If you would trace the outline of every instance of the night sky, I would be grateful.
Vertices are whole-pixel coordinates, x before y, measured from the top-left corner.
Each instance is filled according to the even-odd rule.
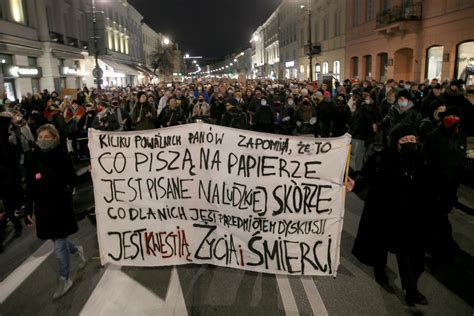
[[[249,46],[249,42],[253,31],[266,20],[282,0],[128,0],[144,17],[145,22],[156,31],[168,36],[172,41],[178,43],[183,53],[188,53],[192,56],[200,55],[206,58],[222,58],[227,54],[239,51]]]

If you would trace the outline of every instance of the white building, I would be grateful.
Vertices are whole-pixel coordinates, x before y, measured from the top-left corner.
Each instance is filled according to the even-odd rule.
[[[305,50],[304,46],[308,44],[309,35],[308,14],[311,14],[311,41],[313,45],[319,45],[321,48],[321,53],[313,56],[313,80],[322,82],[323,76],[327,81],[330,76],[340,81],[344,80],[345,58],[345,24],[346,4],[344,0],[336,0],[332,1],[320,0],[306,0],[311,4],[305,6],[304,10],[300,10],[300,31],[299,52],[300,74],[305,79],[310,78],[309,59]]]
[[[142,81],[145,75],[145,71],[136,65],[144,63],[142,31],[142,24],[143,16],[125,0],[111,0],[104,2],[96,1],[97,11],[103,11],[105,15],[104,25],[99,25],[97,29],[105,28],[106,44],[107,52],[106,56],[100,56],[99,65],[104,71],[104,85],[123,86],[130,84],[135,85]],[[93,78],[89,77],[92,81],[87,82],[93,86]],[[96,65],[90,64],[91,69]],[[91,64],[96,61],[90,60]]]
[[[95,57],[89,55],[88,40],[93,30],[90,13],[92,9],[90,0],[0,0],[0,93],[6,91],[10,99],[19,99],[28,92],[38,92],[44,89],[59,91],[63,88],[80,88],[84,85],[95,86],[92,70],[95,66]],[[143,16],[125,0],[109,0],[107,1],[96,1],[96,11],[104,12],[104,19],[98,19],[96,26],[97,34],[104,34],[100,40],[105,41],[106,51],[99,58],[99,65],[104,71],[104,85],[116,85],[137,84],[145,77],[149,69],[143,66],[145,59],[142,30]]]
[[[19,98],[29,92],[38,92],[42,89],[59,90],[66,87],[77,88],[81,86],[84,78],[87,74],[84,63],[85,57],[84,53],[87,48],[86,13],[90,8],[87,1],[17,0],[2,0],[0,4],[0,61],[2,65],[0,72],[0,90],[6,91],[10,99]]]
[[[260,25],[257,30],[253,33],[250,41],[252,50],[251,57],[253,76],[255,78],[260,78],[265,77],[264,71],[265,59],[265,48],[263,28]]]
[[[283,79],[301,79],[298,72],[299,66],[299,45],[297,33],[298,33],[301,13],[300,3],[298,1],[288,0],[284,0],[280,6],[278,11],[279,21],[279,37],[280,59],[280,74],[279,78]]]
[[[265,54],[265,76],[272,79],[276,79],[279,78],[280,45],[279,42],[279,8],[277,8],[272,14],[265,22],[262,27],[263,27],[264,40]]]

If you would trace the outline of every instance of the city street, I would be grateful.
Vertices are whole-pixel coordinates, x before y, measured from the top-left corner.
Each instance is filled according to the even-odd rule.
[[[420,291],[426,295],[429,301],[429,306],[406,306],[400,284],[395,256],[389,255],[389,278],[393,288],[389,293],[375,282],[370,268],[359,263],[351,253],[363,204],[352,192],[347,198],[345,218],[341,246],[341,263],[337,278],[323,277],[295,277],[279,276],[204,265],[195,265],[159,268],[133,268],[108,265],[102,268],[98,259],[99,253],[95,229],[88,217],[81,216],[79,232],[73,236],[73,240],[84,246],[88,265],[82,270],[78,270],[76,261],[72,260],[72,279],[75,283],[69,293],[57,300],[51,299],[57,280],[57,265],[50,241],[44,242],[37,239],[34,228],[26,228],[20,238],[12,240],[13,230],[10,226],[5,252],[0,255],[0,315],[160,315],[412,315],[471,315],[474,311],[474,240],[472,235],[474,220],[472,216],[455,209],[449,216],[453,224],[454,234],[463,251],[453,265],[428,269],[420,279]],[[85,183],[76,190],[76,209],[80,214],[90,206],[92,191],[90,183]]]

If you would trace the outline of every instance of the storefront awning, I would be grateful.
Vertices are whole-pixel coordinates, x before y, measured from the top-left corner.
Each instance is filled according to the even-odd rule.
[[[13,54],[23,55],[24,56],[39,57],[43,55],[43,51],[41,49],[37,48],[24,46],[13,44],[0,42],[0,52],[4,53]]]
[[[52,51],[53,56],[60,59],[83,59],[86,57],[80,53],[70,51],[66,51],[54,49]]]
[[[115,73],[122,73],[126,75],[138,75],[138,72],[130,66],[117,61],[113,60],[110,58],[100,58],[100,62],[101,61],[111,68],[112,68]]]
[[[156,77],[156,76],[153,72],[153,71],[149,69],[146,65],[136,64],[135,67],[139,71],[143,73],[147,76],[150,77]]]

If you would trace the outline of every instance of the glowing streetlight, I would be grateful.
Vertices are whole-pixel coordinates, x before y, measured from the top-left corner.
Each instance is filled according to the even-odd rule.
[[[254,35],[252,38],[252,42],[253,40],[255,42],[260,40],[260,37],[258,35]]]
[[[164,37],[163,40],[163,44],[165,45],[169,45],[170,43],[170,39],[168,37]]]
[[[189,54],[185,54],[185,59],[187,59],[191,56]]]
[[[238,59],[234,58],[234,62],[237,62],[237,60]]]

